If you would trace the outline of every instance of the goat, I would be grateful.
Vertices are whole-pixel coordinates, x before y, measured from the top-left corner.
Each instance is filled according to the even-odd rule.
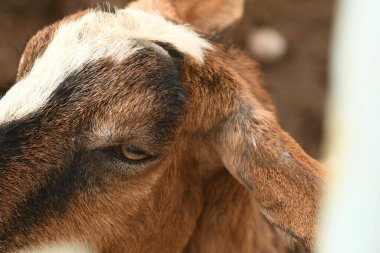
[[[79,12],[41,30],[28,43],[20,61],[16,83],[0,101],[0,252],[28,252],[53,245],[78,244],[97,252],[299,252],[312,249],[321,193],[324,182],[324,168],[307,154],[279,125],[274,106],[260,79],[260,72],[255,62],[238,49],[226,47],[212,38],[242,16],[243,1],[226,0],[194,1],[164,0],[141,0],[130,4],[126,9],[98,8]]]

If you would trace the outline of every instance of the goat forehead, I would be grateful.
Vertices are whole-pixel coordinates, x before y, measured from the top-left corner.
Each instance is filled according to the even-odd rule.
[[[96,61],[101,58],[111,58],[117,61],[121,61],[143,48],[142,44],[136,43],[137,40],[148,41],[157,41],[169,43],[183,53],[192,57],[202,64],[204,55],[207,50],[211,50],[210,44],[193,31],[186,27],[174,24],[159,16],[145,13],[137,10],[129,9],[123,9],[111,14],[99,11],[90,11],[79,19],[66,23],[62,23],[55,33],[54,37],[42,55],[35,62],[29,73],[9,90],[7,94],[0,100],[0,123],[16,120],[36,111],[45,105],[52,93],[56,90],[60,83],[83,65]]]

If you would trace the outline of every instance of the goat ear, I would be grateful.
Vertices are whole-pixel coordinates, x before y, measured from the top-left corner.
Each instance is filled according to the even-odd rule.
[[[141,9],[145,11],[158,13],[167,18],[177,21],[188,23],[200,31],[208,33],[220,31],[231,25],[242,17],[244,6],[244,0],[193,0],[189,1],[179,0],[139,0],[129,5],[133,7]]]
[[[175,11],[175,6],[173,5],[171,0],[139,0],[129,3],[128,7],[138,9],[146,12],[160,15],[170,20],[180,22],[180,18],[176,10]]]
[[[241,111],[229,117],[220,127],[217,131],[214,145],[224,165],[235,178],[255,195],[261,211],[268,220],[302,242],[308,249],[312,246],[319,205],[319,201],[323,184],[323,169],[319,163],[307,155],[302,149],[279,125],[272,112],[258,109],[254,110],[248,106],[242,106]]]

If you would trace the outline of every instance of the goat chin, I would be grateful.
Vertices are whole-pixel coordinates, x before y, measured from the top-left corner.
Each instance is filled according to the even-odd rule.
[[[25,249],[15,252],[18,253],[95,253],[97,252],[92,249],[90,249],[87,245],[79,243],[59,243],[55,244],[47,245],[46,246],[38,248]]]

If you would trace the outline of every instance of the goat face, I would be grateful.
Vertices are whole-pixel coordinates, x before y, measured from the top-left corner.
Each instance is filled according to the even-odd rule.
[[[20,64],[18,81],[0,102],[0,197],[3,201],[0,207],[0,251],[5,252],[65,241],[84,242],[97,251],[108,252],[153,252],[164,248],[166,252],[179,252],[188,244],[207,201],[205,186],[212,184],[213,178],[227,170],[244,186],[255,191],[262,213],[273,223],[279,226],[309,246],[312,238],[319,193],[319,165],[311,159],[278,127],[269,98],[258,82],[256,69],[252,74],[252,63],[239,52],[213,45],[188,28],[170,22],[159,16],[132,9],[109,11],[93,10],[77,14],[42,30],[28,44]],[[150,6],[142,2],[137,2],[141,10]],[[168,12],[168,18],[179,21]],[[247,75],[253,78],[248,85]]]

